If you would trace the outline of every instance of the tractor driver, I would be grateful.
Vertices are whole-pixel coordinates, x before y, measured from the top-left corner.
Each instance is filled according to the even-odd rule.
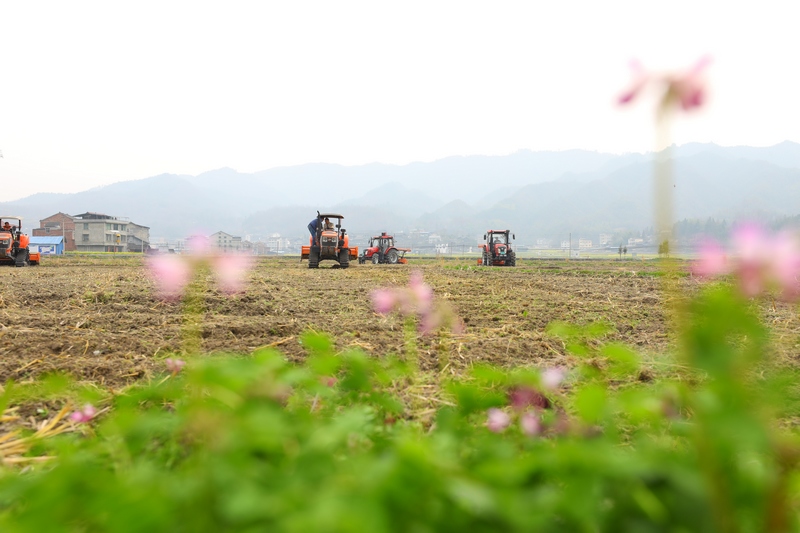
[[[325,231],[329,231],[334,230],[334,224],[326,217],[324,220],[324,224],[323,228]]]
[[[7,220],[3,225],[3,230],[6,231],[11,231],[11,226],[9,222]]]

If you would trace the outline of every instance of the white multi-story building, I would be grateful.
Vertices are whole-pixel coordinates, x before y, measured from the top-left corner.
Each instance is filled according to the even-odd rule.
[[[242,250],[242,238],[239,236],[234,236],[225,232],[220,231],[213,234],[209,237],[211,245],[224,253],[231,252],[238,252]]]

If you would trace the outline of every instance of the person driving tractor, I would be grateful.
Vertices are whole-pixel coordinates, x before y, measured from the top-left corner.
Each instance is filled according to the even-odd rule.
[[[11,231],[11,226],[9,222],[7,221],[6,221],[3,226],[3,230],[7,231]]]
[[[327,231],[335,229],[334,228],[334,224],[326,217],[324,220],[324,224],[323,229]]]

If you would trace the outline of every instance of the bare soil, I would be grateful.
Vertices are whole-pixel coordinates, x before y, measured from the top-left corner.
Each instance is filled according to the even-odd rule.
[[[476,267],[472,261],[411,260],[409,265],[352,265],[347,269],[330,268],[330,261],[313,271],[295,258],[264,258],[255,263],[245,293],[229,297],[216,290],[211,272],[199,273],[201,313],[194,338],[182,303],[160,301],[141,257],[45,257],[39,267],[0,269],[0,383],[10,379],[24,381],[52,371],[64,371],[83,381],[116,388],[164,371],[164,359],[191,350],[199,341],[199,353],[250,353],[264,346],[276,347],[293,360],[301,360],[307,355],[299,337],[307,329],[331,334],[339,350],[355,346],[376,357],[404,351],[402,318],[373,313],[369,293],[378,287],[406,285],[411,269],[420,269],[438,298],[448,301],[467,326],[465,334],[419,337],[419,351],[422,368],[436,368],[446,356],[450,372],[460,372],[477,362],[540,366],[570,362],[564,344],[545,330],[553,320],[581,324],[605,322],[612,330],[603,340],[625,343],[644,353],[663,353],[670,348],[657,262],[621,262],[520,260],[517,267]],[[789,357],[796,349],[798,321],[793,307],[764,304],[765,320],[787,341],[783,349]],[[687,276],[680,283],[689,292],[699,283]]]

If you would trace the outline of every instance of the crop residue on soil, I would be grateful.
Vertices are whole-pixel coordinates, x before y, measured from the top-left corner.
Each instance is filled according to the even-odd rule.
[[[435,368],[442,349],[447,349],[450,372],[458,372],[479,361],[505,365],[543,365],[563,362],[567,352],[561,341],[544,331],[553,320],[582,324],[603,321],[613,328],[604,340],[622,342],[650,352],[665,351],[668,341],[657,276],[647,275],[657,268],[641,263],[634,268],[619,262],[549,263],[523,260],[516,268],[473,267],[471,261],[412,261],[410,265],[354,265],[347,269],[308,270],[305,264],[288,258],[261,258],[249,275],[246,293],[229,297],[218,292],[211,277],[199,281],[205,287],[199,329],[200,352],[250,353],[263,346],[274,346],[293,360],[301,360],[306,353],[299,340],[305,330],[330,333],[340,350],[355,346],[376,357],[403,351],[402,318],[377,315],[371,308],[370,291],[383,286],[406,284],[410,270],[419,267],[438,298],[447,300],[467,325],[465,334],[419,338],[421,365]],[[52,371],[66,371],[79,379],[107,386],[119,386],[164,370],[164,359],[183,350],[184,317],[180,303],[159,301],[141,258],[92,259],[68,257],[46,258],[39,267],[2,269],[0,288],[0,380],[24,380]]]

